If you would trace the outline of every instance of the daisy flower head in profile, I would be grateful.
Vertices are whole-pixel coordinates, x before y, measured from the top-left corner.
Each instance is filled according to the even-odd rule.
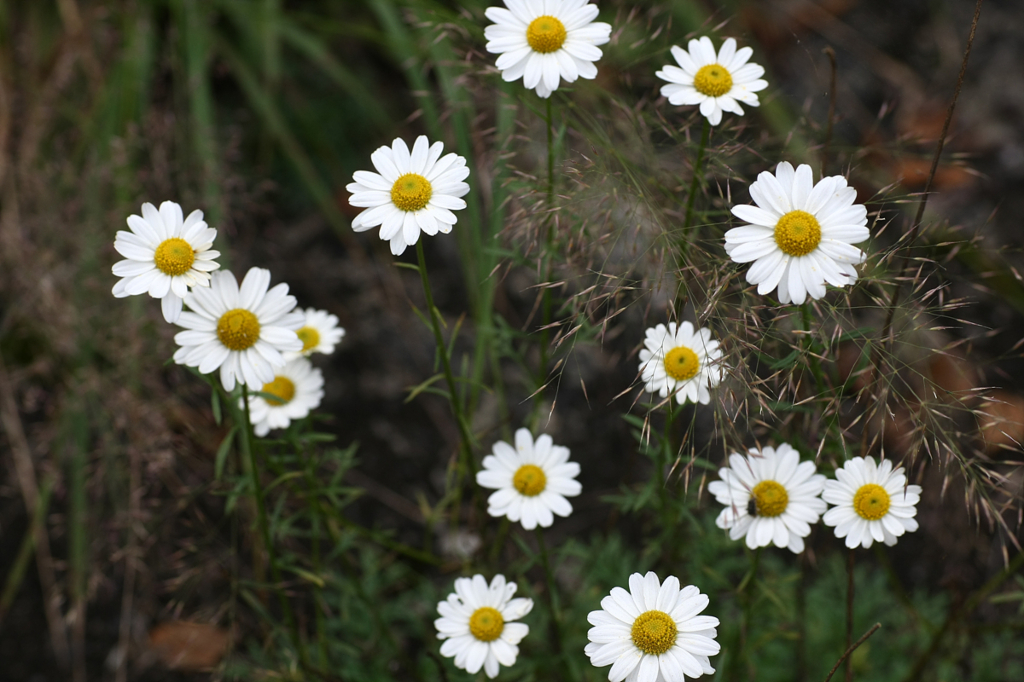
[[[514,522],[521,522],[525,530],[532,530],[538,526],[551,527],[554,514],[567,518],[573,509],[566,497],[579,496],[582,485],[574,479],[581,471],[578,463],[567,461],[571,453],[567,447],[554,445],[550,435],[542,434],[534,441],[529,429],[521,428],[515,432],[515,447],[503,441],[495,442],[492,454],[485,457],[482,464],[483,469],[476,474],[477,483],[485,488],[497,490],[488,497],[488,513],[495,517],[505,517]]]
[[[351,194],[348,201],[352,206],[366,208],[352,222],[352,228],[358,233],[380,225],[380,239],[390,242],[392,255],[401,255],[407,247],[416,244],[421,231],[429,236],[450,232],[457,219],[452,211],[464,209],[467,203],[461,198],[469,192],[469,185],[464,181],[470,173],[465,158],[454,153],[442,156],[443,145],[440,141],[430,144],[425,136],[418,136],[411,150],[402,139],[395,139],[390,147],[382,146],[371,155],[371,160],[377,172],[355,171],[354,181],[345,187]]]
[[[772,544],[799,554],[804,550],[804,538],[810,534],[812,524],[817,522],[827,506],[820,496],[826,480],[825,475],[817,474],[813,461],[800,462],[799,453],[788,444],[783,443],[777,448],[749,449],[747,457],[734,452],[729,457],[729,466],[719,470],[720,479],[709,484],[708,489],[725,508],[716,519],[716,526],[729,530],[730,539],[736,540],[745,536],[747,546],[752,550]]]
[[[919,485],[908,484],[902,468],[893,469],[892,461],[883,460],[876,466],[873,457],[856,457],[847,461],[842,468],[836,471],[836,480],[826,481],[822,496],[827,503],[834,505],[823,515],[823,523],[835,527],[836,538],[845,538],[847,548],[870,547],[875,540],[890,546],[896,544],[897,538],[905,533],[917,530],[916,507],[922,490]]]
[[[346,333],[345,329],[339,326],[338,317],[323,310],[308,308],[303,313],[305,318],[302,326],[298,329],[297,334],[303,345],[301,351],[285,355],[290,358],[300,355],[307,357],[315,353],[330,355]]]
[[[487,26],[485,32],[487,52],[499,55],[496,64],[506,82],[512,82],[522,78],[526,89],[534,89],[540,98],[548,98],[562,80],[570,84],[579,78],[592,79],[598,74],[594,62],[601,58],[603,52],[597,47],[610,41],[611,27],[608,23],[593,21],[600,12],[595,4],[587,4],[587,0],[502,0],[507,8],[489,7],[484,14],[495,24]]]
[[[663,399],[674,392],[679,405],[688,401],[707,405],[710,401],[710,388],[719,384],[723,376],[722,355],[718,341],[711,339],[711,332],[707,327],[696,331],[690,322],[686,321],[681,326],[672,321],[667,327],[663,324],[647,329],[643,347],[639,354],[640,363],[639,370],[647,392],[656,393]]]
[[[753,51],[749,46],[737,50],[735,38],[726,38],[717,54],[709,37],[689,40],[688,51],[673,45],[671,52],[679,66],[666,65],[655,75],[669,83],[661,87],[661,93],[674,105],[699,105],[701,113],[711,125],[717,125],[721,122],[723,111],[744,115],[740,103],[755,107],[759,106],[758,92],[766,88],[769,84],[762,78],[765,69],[756,63],[748,63]]]
[[[655,573],[649,571],[645,577],[636,572],[629,577],[629,591],[617,586],[601,602],[602,609],[590,612],[587,619],[594,627],[589,630],[585,652],[595,667],[612,666],[608,674],[609,682],[684,682],[685,677],[695,678],[715,672],[708,657],[719,653],[720,646],[715,639],[719,622],[716,617],[698,615],[709,605],[709,598],[692,585],[681,588],[679,580],[672,575],[662,584]]]
[[[205,375],[219,368],[221,381],[226,391],[232,391],[237,382],[255,390],[274,380],[276,370],[287,363],[282,353],[301,350],[302,342],[296,334],[304,319],[301,311],[295,311],[296,299],[288,294],[288,285],[283,283],[269,288],[271,278],[269,270],[254,267],[249,270],[240,287],[234,275],[227,270],[214,273],[209,287],[196,288],[190,292],[184,301],[189,310],[181,313],[177,324],[186,330],[175,335],[175,342],[181,346],[173,356],[176,363],[198,368]]]
[[[815,184],[810,166],[803,163],[795,169],[787,162],[781,162],[774,173],[763,171],[748,189],[755,205],[736,205],[731,210],[736,217],[749,224],[731,229],[725,233],[725,251],[735,263],[753,263],[746,275],[746,282],[757,285],[758,294],[765,295],[778,288],[778,302],[803,304],[808,296],[818,300],[826,295],[826,283],[840,288],[857,280],[856,265],[865,261],[866,254],[854,245],[869,238],[866,207],[855,203],[857,193],[842,176],[825,177]]]
[[[287,428],[293,420],[305,418],[310,411],[319,407],[324,394],[323,388],[324,382],[321,371],[313,366],[309,360],[300,356],[290,360],[282,367],[276,370],[272,381],[263,384],[259,391],[266,395],[249,395],[250,418],[257,436],[262,437],[266,436],[270,430]]]
[[[497,677],[501,665],[508,667],[514,664],[518,655],[518,644],[530,631],[526,624],[515,622],[529,613],[534,605],[529,598],[512,598],[516,591],[516,583],[508,582],[502,574],[495,575],[489,586],[482,575],[478,574],[470,578],[457,578],[454,583],[455,591],[444,601],[438,603],[439,618],[434,621],[438,639],[444,640],[440,650],[441,655],[454,658],[455,666],[475,675],[482,667],[489,678]]]
[[[122,278],[113,287],[113,295],[118,298],[145,293],[161,300],[162,313],[166,321],[175,323],[182,310],[183,300],[191,287],[208,286],[210,279],[210,273],[218,269],[220,265],[214,260],[221,254],[211,248],[217,232],[203,221],[203,211],[193,210],[186,219],[179,204],[165,200],[158,209],[148,202],[142,205],[142,216],[130,215],[127,220],[130,231],[118,231],[113,246],[126,259],[113,264],[112,273]]]

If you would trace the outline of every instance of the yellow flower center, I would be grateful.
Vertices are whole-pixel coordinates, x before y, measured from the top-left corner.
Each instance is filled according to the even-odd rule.
[[[195,259],[195,254],[190,244],[183,239],[175,237],[163,241],[156,249],[154,255],[154,262],[160,271],[170,276],[179,276],[189,271]]]
[[[502,614],[497,610],[491,607],[480,607],[470,616],[469,627],[471,634],[477,639],[484,642],[490,642],[495,640],[502,634],[504,627],[504,620]]]
[[[264,397],[267,403],[274,405],[283,405],[291,401],[294,397],[296,389],[293,381],[286,377],[282,376],[275,376],[274,380],[268,383],[264,384],[261,390],[264,393],[270,394],[274,397]]]
[[[531,464],[521,465],[514,475],[513,480],[513,487],[524,496],[532,497],[537,495],[544,491],[546,487],[546,476],[544,472],[540,467]]]
[[[679,346],[667,352],[664,362],[665,369],[667,374],[678,381],[686,381],[696,376],[700,368],[700,362],[695,352],[689,348],[684,346]]]
[[[774,517],[781,515],[786,509],[788,505],[788,493],[782,485],[772,480],[766,480],[756,484],[752,491],[752,496],[755,501],[757,516]]]
[[[423,176],[413,173],[408,173],[399,177],[395,182],[391,190],[391,199],[394,205],[402,211],[413,212],[423,209],[428,203],[432,196],[432,187],[430,182]]]
[[[878,520],[887,514],[890,506],[890,497],[883,487],[876,484],[865,484],[857,490],[854,497],[853,506],[858,515],[867,520]]]
[[[306,352],[319,345],[320,339],[319,332],[315,328],[308,326],[304,326],[296,332],[299,338],[303,343],[302,352]]]
[[[815,250],[821,241],[821,231],[820,224],[814,216],[802,210],[795,210],[787,213],[780,218],[774,229],[774,239],[778,247],[786,254],[792,256],[803,256]]]
[[[698,92],[711,97],[719,97],[728,93],[732,89],[733,81],[730,72],[722,65],[716,63],[700,67],[694,79],[694,87]]]
[[[677,636],[677,627],[675,621],[666,613],[656,610],[652,610],[643,613],[635,620],[631,630],[632,640],[636,647],[647,654],[658,655],[665,653],[675,644]]]
[[[545,15],[532,20],[527,29],[527,40],[529,45],[534,51],[544,54],[553,52],[561,48],[567,38],[567,33],[563,23],[558,19],[549,15]]]
[[[258,341],[260,334],[260,323],[253,313],[244,309],[237,308],[228,311],[222,315],[217,324],[217,335],[222,344],[233,351],[241,351],[250,348]]]

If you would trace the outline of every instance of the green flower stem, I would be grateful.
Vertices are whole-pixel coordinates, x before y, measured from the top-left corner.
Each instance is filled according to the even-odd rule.
[[[761,547],[754,551],[749,569],[737,589],[737,598],[741,605],[742,610],[741,631],[740,631],[742,658],[746,659],[746,663],[749,670],[754,670],[753,661],[747,646],[748,640],[748,632],[750,625],[754,597],[752,593],[758,569]],[[737,657],[734,661],[738,663],[741,657]]]
[[[439,312],[435,305],[427,271],[422,239],[418,239],[416,245],[419,268],[430,320],[434,334],[436,344],[441,360],[443,372],[449,389],[449,402],[459,430],[464,467],[475,477],[477,467],[472,455],[472,441],[467,424],[460,394],[452,370],[449,349],[443,338],[442,323]]]
[[[270,566],[275,590],[278,596],[281,610],[294,646],[304,667],[309,667],[308,654],[303,644],[288,600],[281,586],[282,580],[270,532],[263,491],[260,481],[259,469],[251,442],[253,429],[251,420],[248,387],[242,383],[242,400],[244,412],[244,428],[240,429],[242,451],[244,456],[248,459],[252,484],[257,507],[258,523]]]
[[[853,643],[853,631],[855,588],[854,572],[855,554],[855,549],[850,549],[848,555],[847,569],[848,577],[846,612],[846,650],[850,649]],[[851,658],[847,657],[845,664],[845,678],[846,682],[852,682],[853,677],[852,662]]]
[[[545,283],[550,282],[552,273],[551,260],[554,244],[554,188],[555,184],[554,171],[555,154],[554,143],[554,127],[552,102],[550,97],[545,100],[546,107],[547,151],[547,174],[545,232],[545,246],[542,255],[542,270]],[[550,343],[550,333],[548,327],[551,323],[552,311],[551,289],[545,286],[541,294],[542,298],[541,311],[542,320],[539,345],[539,358],[536,382],[537,387],[534,399],[534,414],[532,420],[535,431],[539,427],[540,410],[543,404],[543,388],[547,379],[548,352]]]
[[[800,307],[801,311],[802,325],[805,332],[802,345],[805,354],[809,357],[811,370],[815,380],[819,396],[828,392],[823,371],[819,359],[813,352],[813,335],[811,329],[811,318],[810,303],[805,301]]]
[[[692,225],[696,197],[703,175],[703,165],[706,148],[709,140],[711,125],[705,117],[696,158],[693,167],[693,174],[687,200],[683,229],[683,233],[680,245],[679,260],[680,268],[685,265],[684,261],[689,245],[692,241],[690,233]]]
[[[454,525],[457,521],[462,499],[462,492],[467,472],[471,478],[470,486],[474,484],[477,471],[477,466],[472,451],[472,441],[460,393],[456,384],[451,365],[450,350],[443,337],[442,328],[443,322],[434,301],[427,271],[422,237],[416,241],[416,248],[420,274],[429,316],[448,389],[449,402],[460,436],[461,467],[459,467],[458,478],[452,504],[451,520]],[[474,507],[481,507],[481,500],[478,487],[474,486]]]
[[[670,466],[673,448],[672,435],[672,427],[674,420],[676,395],[669,395],[666,409],[667,413],[665,420],[661,446],[662,456],[657,459],[659,474],[659,496],[667,536],[673,517],[668,511],[667,472]]]
[[[541,561],[545,576],[547,588],[546,595],[551,617],[552,629],[556,645],[562,662],[566,669],[567,677],[574,678],[568,663],[568,657],[565,649],[561,625],[559,602],[554,575],[551,569],[542,527],[538,526],[536,530]]]

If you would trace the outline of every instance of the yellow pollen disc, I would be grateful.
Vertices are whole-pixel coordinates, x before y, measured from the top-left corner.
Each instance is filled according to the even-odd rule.
[[[675,644],[677,636],[677,627],[675,621],[667,614],[661,611],[653,610],[642,613],[635,621],[631,630],[632,640],[636,647],[647,654],[658,655],[665,653]]]
[[[563,23],[558,19],[549,15],[545,15],[532,20],[527,29],[527,40],[530,47],[536,52],[544,54],[554,52],[561,48],[567,38],[567,33]]]
[[[265,397],[266,402],[273,405],[283,405],[291,401],[294,397],[296,388],[293,381],[286,377],[282,376],[275,376],[274,381],[264,384],[261,390],[264,393],[271,394],[275,397]]]
[[[664,362],[665,369],[667,374],[678,381],[686,381],[696,376],[700,368],[700,362],[695,352],[689,348],[684,346],[679,346],[667,352]]]
[[[867,520],[878,520],[886,515],[890,506],[890,497],[883,487],[876,484],[866,484],[859,488],[854,497],[853,506],[858,515]]]
[[[753,488],[752,493],[755,503],[758,516],[773,517],[781,515],[786,509],[788,505],[788,493],[782,485],[772,480],[766,480],[759,483]]]
[[[253,313],[244,309],[237,308],[228,311],[222,315],[217,324],[217,335],[222,344],[231,350],[240,351],[250,348],[258,341],[260,333],[260,323]]]
[[[413,173],[408,173],[399,177],[395,182],[391,191],[391,199],[394,205],[402,211],[412,212],[425,208],[432,196],[432,187],[430,182],[423,176]]]
[[[481,607],[475,611],[470,618],[469,623],[469,628],[472,635],[478,640],[485,642],[490,642],[495,640],[502,634],[504,627],[504,620],[502,614],[497,610],[491,607]]]
[[[183,239],[175,237],[163,241],[156,249],[154,255],[154,262],[160,271],[170,276],[176,276],[184,274],[189,271],[195,259],[195,253],[189,243]]]
[[[801,210],[795,210],[787,213],[780,218],[774,229],[774,239],[778,247],[786,254],[792,256],[803,256],[815,250],[821,241],[821,230],[820,225],[816,218],[811,214]]]
[[[303,343],[302,352],[305,352],[319,345],[320,339],[319,333],[315,328],[308,326],[304,326],[296,332],[299,338]]]
[[[544,472],[540,467],[531,464],[527,464],[520,467],[513,476],[513,485],[515,489],[523,495],[531,497],[539,494],[545,490],[546,486],[546,476]]]
[[[722,65],[716,63],[700,67],[694,79],[694,88],[699,92],[710,97],[719,97],[730,92],[733,82],[730,72]]]

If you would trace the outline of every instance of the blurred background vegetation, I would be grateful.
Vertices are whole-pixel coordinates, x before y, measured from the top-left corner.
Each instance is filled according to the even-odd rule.
[[[239,479],[217,469],[228,426],[215,418],[207,387],[169,359],[173,333],[149,298],[112,299],[113,234],[144,201],[172,200],[205,211],[227,268],[268,267],[301,301],[338,314],[349,335],[324,365],[327,393],[318,430],[338,437],[307,470],[313,504],[289,506],[280,492],[279,533],[297,570],[289,575],[300,620],[316,599],[330,616],[320,662],[339,679],[465,679],[435,655],[434,606],[468,564],[474,535],[453,531],[434,516],[458,436],[442,400],[429,396],[407,403],[407,391],[432,373],[431,334],[409,314],[409,301],[422,306],[415,273],[400,271],[376,234],[354,236],[344,186],[377,146],[423,133],[472,160],[472,194],[452,237],[427,242],[438,303],[453,327],[468,313],[459,345],[468,367],[508,389],[469,392],[483,449],[523,421],[538,385],[525,370],[542,251],[531,238],[529,217],[542,197],[543,133],[539,99],[499,79],[483,46],[484,0],[0,0],[0,581],[0,679],[201,679],[209,676],[303,678],[302,668],[278,641],[258,567]],[[701,31],[741,37],[769,71],[763,106],[740,120],[735,145],[713,153],[709,194],[782,159],[822,163],[831,74],[825,46],[837,53],[836,122],[825,170],[845,174],[882,218],[898,218],[923,183],[961,57],[972,4],[947,0],[604,0],[601,18],[615,27],[595,83],[580,83],[566,99],[560,143],[566,207],[595,249],[569,242],[560,276],[567,294],[558,378],[540,396],[557,410],[547,428],[582,461],[584,491],[573,516],[553,528],[564,585],[576,598],[566,607],[567,639],[582,651],[586,613],[629,573],[655,564],[703,587],[723,624],[718,679],[821,679],[842,647],[843,557],[820,529],[800,563],[767,552],[749,620],[716,606],[716,594],[733,594],[749,560],[712,525],[716,511],[678,480],[673,490],[705,511],[675,537],[644,547],[633,532],[651,521],[629,516],[650,470],[625,419],[633,398],[616,398],[635,380],[636,349],[651,302],[634,290],[658,281],[658,251],[620,245],[600,228],[612,187],[632,186],[662,206],[677,195],[698,120],[658,102],[655,68],[668,62],[668,48]],[[972,478],[926,470],[921,530],[859,572],[858,629],[882,619],[884,630],[857,654],[857,675],[879,680],[914,679],[925,660],[929,679],[1024,679],[1024,581],[990,584],[1017,549],[1022,478],[1014,464],[1024,432],[1024,368],[1019,351],[1024,310],[1020,221],[1024,204],[1024,7],[1016,0],[988,1],[921,248],[914,256],[935,269],[919,290],[935,287],[944,315],[929,318],[906,365],[945,391],[978,398],[953,426],[991,490],[979,503]],[[896,452],[933,454],[908,399],[890,411],[885,443]],[[542,582],[528,541],[515,535],[521,549],[472,564],[536,578],[520,588],[538,600]],[[539,612],[518,664],[502,676],[540,680],[551,661]],[[839,385],[856,364],[860,350],[836,344],[827,359]],[[312,548],[300,529],[329,525],[331,541],[311,578]],[[634,263],[627,278],[601,288],[602,266],[619,258]],[[879,252],[898,245],[899,219],[878,237]],[[858,321],[869,329],[881,322],[867,295]]]

